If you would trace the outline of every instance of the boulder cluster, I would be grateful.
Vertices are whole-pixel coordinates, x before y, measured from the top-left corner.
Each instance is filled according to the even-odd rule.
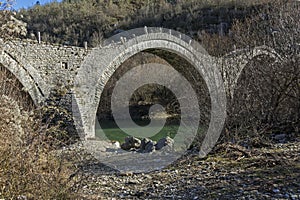
[[[159,140],[156,142],[148,138],[144,138],[141,140],[132,136],[129,136],[125,138],[125,143],[121,144],[121,148],[124,150],[129,151],[135,151],[141,153],[149,153],[160,150],[169,151],[170,151],[173,149],[174,141],[172,138],[168,137],[163,138]]]

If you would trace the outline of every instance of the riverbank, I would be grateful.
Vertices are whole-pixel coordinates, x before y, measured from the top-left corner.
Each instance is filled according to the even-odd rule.
[[[131,172],[119,173],[103,165],[86,165],[82,176],[86,178],[77,185],[76,193],[79,193],[82,199],[300,199],[300,140],[292,142],[283,144],[273,144],[268,147],[260,148],[256,148],[249,150],[233,144],[223,144],[216,147],[214,151],[208,157],[201,159],[194,153],[190,153],[163,170],[144,174],[135,174]]]

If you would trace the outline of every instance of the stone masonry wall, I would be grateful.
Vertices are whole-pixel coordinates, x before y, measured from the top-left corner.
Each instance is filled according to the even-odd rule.
[[[43,85],[42,82],[44,82],[47,88],[43,88],[46,97],[48,96],[50,91],[56,86],[60,86],[62,85],[72,87],[75,75],[85,57],[89,52],[83,48],[71,46],[66,46],[41,43],[31,40],[19,40],[1,41],[0,39],[0,50],[7,52],[11,57],[18,62],[21,66],[28,67],[35,69],[38,73],[40,77],[32,77],[35,79],[43,79],[41,80],[35,80],[39,85]]]

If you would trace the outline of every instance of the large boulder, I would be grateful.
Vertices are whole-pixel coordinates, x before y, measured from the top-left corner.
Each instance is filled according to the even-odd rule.
[[[173,149],[174,141],[173,139],[167,136],[166,138],[163,138],[159,140],[155,146],[155,150],[162,150],[160,149],[171,151]]]
[[[146,145],[150,142],[152,142],[152,140],[148,138],[143,138],[141,141],[140,149],[143,150],[145,149]]]
[[[132,150],[136,151],[140,153],[149,153],[160,150],[167,151],[173,151],[174,141],[172,138],[168,137],[160,139],[157,143],[148,138],[144,138],[141,140],[132,136],[129,136],[125,138],[125,144],[124,142],[121,146],[122,149],[127,151]]]
[[[156,143],[150,139],[148,138],[143,138],[141,141],[140,150],[139,148],[138,152],[143,153],[149,153],[155,151],[155,145]]]
[[[147,143],[144,150],[144,153],[149,153],[155,151],[155,142],[151,141]]]
[[[124,142],[121,146],[122,149],[127,151],[133,149],[139,149],[141,145],[141,140],[139,140],[139,139],[132,136],[129,136],[125,138],[125,144]]]

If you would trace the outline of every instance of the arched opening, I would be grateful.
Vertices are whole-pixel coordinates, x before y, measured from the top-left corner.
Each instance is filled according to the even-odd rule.
[[[206,104],[199,103],[199,99],[204,96],[210,99],[209,118],[209,123],[206,133],[197,138],[204,138],[201,142],[199,154],[202,158],[211,150],[217,141],[222,131],[226,115],[226,95],[221,74],[215,60],[208,55],[198,43],[184,35],[173,31],[160,28],[149,29],[145,28],[129,31],[118,37],[108,40],[108,44],[100,48],[95,48],[86,58],[81,67],[75,80],[75,96],[76,102],[75,107],[78,108],[78,128],[82,138],[85,142],[85,146],[101,160],[111,166],[115,167],[120,170],[125,169],[129,169],[135,163],[142,167],[137,171],[146,171],[160,168],[172,162],[185,152],[192,143],[201,128],[201,120],[206,119],[201,117],[207,113],[203,111]],[[102,95],[109,86],[108,82],[127,60],[141,52],[145,52],[155,54],[171,64],[169,76],[165,76],[160,71],[166,65],[142,65],[148,67],[146,70],[142,70],[145,81],[133,81],[132,86],[128,84],[130,93],[118,93],[121,100],[117,98],[111,98],[113,102],[117,99],[118,102],[129,105],[129,101],[132,96],[128,95],[144,89],[142,84],[149,83],[157,83],[166,86],[173,86],[171,91],[179,97],[181,120],[179,130],[174,138],[174,150],[171,154],[163,155],[164,159],[158,162],[152,162],[156,158],[148,160],[147,165],[141,166],[139,162],[144,157],[146,152],[135,153],[129,152],[131,158],[127,159],[123,159],[123,154],[115,154],[116,158],[111,163],[108,155],[104,152],[95,150],[94,145],[103,146],[103,140],[107,140],[107,138],[100,138],[101,142],[95,138],[97,126],[97,109],[99,117],[99,105],[102,106],[101,99]],[[204,82],[197,78],[201,77],[205,80],[206,91],[209,91],[209,95],[202,95],[197,92],[198,85]],[[144,131],[139,128],[125,132],[138,137]],[[179,84],[169,84],[165,82],[171,79],[180,80]],[[189,87],[180,88],[183,95],[178,95],[179,90],[175,89],[181,84]],[[127,90],[117,84],[115,88]],[[124,77],[131,79],[127,72],[121,79]],[[157,76],[152,76],[148,78],[148,74],[157,74]],[[138,66],[132,69],[144,69]],[[127,108],[126,117],[130,115]],[[121,112],[118,116],[122,117],[124,116]],[[157,130],[162,129],[150,129],[150,131]],[[133,70],[135,74],[139,72]],[[130,83],[130,81],[125,81],[125,83]],[[177,76],[173,73],[180,74]]]
[[[200,127],[197,142],[202,141],[209,125],[211,105],[208,88],[204,80],[198,71],[187,60],[172,52],[160,49],[148,49],[134,55],[128,59],[118,67],[105,85],[101,95],[99,105],[97,109],[97,119],[99,120],[101,128],[104,129],[106,136],[111,140],[121,141],[122,142],[127,135],[118,128],[113,119],[111,108],[111,100],[112,92],[118,80],[128,71],[139,65],[150,63],[157,63],[167,65],[172,67],[185,77],[191,85],[196,93],[198,98],[198,103],[200,108],[201,120],[199,123]],[[180,105],[173,92],[166,87],[156,84],[148,84],[139,88],[132,94],[130,102],[129,109],[132,119],[135,123],[141,126],[149,124],[149,108],[155,104],[160,104],[165,108],[167,115],[161,116],[160,113],[155,113],[154,119],[156,117],[162,117],[166,118],[166,123],[164,128],[157,134],[150,138],[156,141],[164,137],[169,136],[172,138],[175,136],[180,124],[181,112]],[[163,70],[161,73],[165,73]]]
[[[193,99],[193,103],[181,107],[185,112],[180,111],[182,116],[185,113],[185,117],[181,117],[182,123],[190,126],[179,126],[179,130],[174,139],[174,143],[178,146],[179,152],[186,151],[186,148],[191,145],[192,140],[199,129],[200,115],[206,113],[201,111],[202,105],[194,102],[198,101],[198,96],[193,88],[193,84],[186,79],[190,76],[193,81],[195,75],[201,75],[205,81],[210,95],[211,105],[209,124],[207,131],[201,144],[200,152],[201,156],[205,156],[213,147],[221,134],[225,120],[226,114],[226,96],[221,74],[215,60],[207,54],[201,46],[190,38],[182,34],[172,30],[158,28],[150,29],[146,28],[128,31],[109,40],[101,48],[95,48],[85,59],[81,67],[75,80],[75,90],[76,107],[78,110],[78,129],[82,138],[85,140],[94,139],[97,126],[97,112],[103,91],[109,80],[117,69],[127,60],[138,53],[150,50],[156,50],[175,55],[177,58],[185,60],[191,68],[185,68],[180,65],[183,69],[183,73],[188,74],[183,80],[190,84],[181,84],[191,87],[187,90],[182,90],[187,99]],[[194,127],[192,131],[185,131],[183,127]],[[164,82],[162,73],[159,75],[157,80]],[[189,120],[188,115],[190,114],[191,119],[197,120]],[[177,72],[174,66],[172,70]],[[158,69],[152,67],[155,72]],[[178,101],[183,101],[180,97]],[[176,136],[182,136],[180,139]],[[199,106],[196,109],[195,105]]]
[[[271,138],[272,134],[286,134],[296,132],[298,128],[297,121],[299,121],[299,82],[300,78],[299,69],[299,63],[292,61],[277,62],[277,60],[267,55],[259,55],[252,59],[244,68],[238,80],[235,90],[233,99],[229,108],[229,116],[231,129],[236,130],[241,138],[249,140],[252,140],[256,137],[265,137],[269,139]],[[264,133],[263,135],[256,133]]]
[[[28,111],[32,110],[35,106],[34,102],[27,90],[22,84],[15,76],[15,75],[10,72],[7,68],[0,64],[0,96],[6,96],[12,99],[17,102],[20,108],[25,110]]]

